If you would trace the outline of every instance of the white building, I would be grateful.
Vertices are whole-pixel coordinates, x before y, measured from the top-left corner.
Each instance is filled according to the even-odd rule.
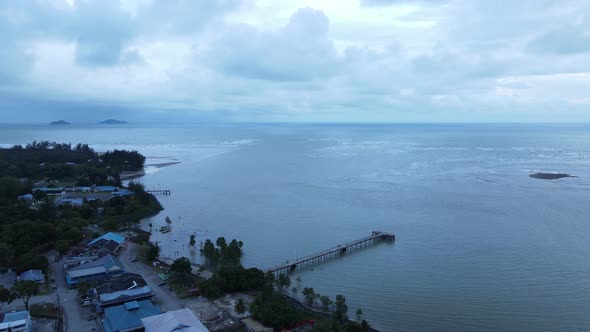
[[[145,332],[210,332],[194,314],[190,309],[185,308],[180,310],[172,311],[157,315],[144,318],[141,319],[145,329]]]

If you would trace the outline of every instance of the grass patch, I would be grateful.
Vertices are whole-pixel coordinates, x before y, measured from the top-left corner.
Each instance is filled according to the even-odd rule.
[[[44,304],[37,304],[31,305],[30,309],[30,313],[31,317],[36,318],[44,318],[57,319],[58,317],[58,310],[56,305],[52,303],[46,303]]]

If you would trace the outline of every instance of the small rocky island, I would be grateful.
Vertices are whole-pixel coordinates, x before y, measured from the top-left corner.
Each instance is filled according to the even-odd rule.
[[[52,125],[68,125],[72,124],[64,120],[59,120],[57,121],[53,121],[49,124]]]
[[[108,119],[98,123],[101,124],[111,124],[109,125],[116,124],[128,124],[128,122],[120,120],[112,119]]]
[[[532,178],[546,180],[555,180],[563,178],[567,178],[569,177],[576,178],[576,176],[564,173],[549,173],[537,172],[529,175]]]

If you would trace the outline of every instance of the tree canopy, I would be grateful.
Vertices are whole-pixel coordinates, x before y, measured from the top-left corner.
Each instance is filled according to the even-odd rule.
[[[228,245],[224,237],[219,237],[214,245],[210,239],[206,240],[200,252],[205,258],[209,266],[215,267],[220,266],[235,265],[239,265],[241,260],[243,243],[234,239]]]
[[[25,305],[25,309],[29,311],[29,302],[32,296],[37,295],[39,291],[39,286],[36,282],[28,280],[23,281],[16,281],[12,288],[12,293],[16,299],[21,299]]]

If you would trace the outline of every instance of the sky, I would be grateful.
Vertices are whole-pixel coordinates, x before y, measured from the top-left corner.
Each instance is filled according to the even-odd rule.
[[[458,0],[168,0],[23,0],[0,2],[0,123],[42,122],[63,119],[73,122],[95,122],[111,117],[138,123],[148,122],[227,121],[253,122],[590,122],[590,0],[520,0],[516,1]]]

